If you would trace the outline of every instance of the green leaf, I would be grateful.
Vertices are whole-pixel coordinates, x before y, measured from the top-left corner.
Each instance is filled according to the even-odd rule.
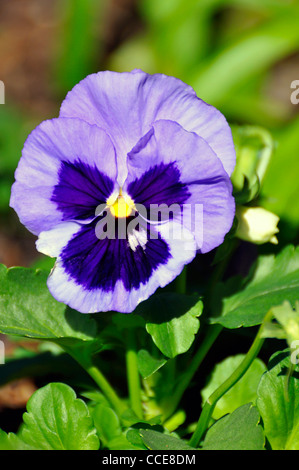
[[[93,420],[99,436],[105,448],[112,450],[133,450],[146,449],[141,440],[138,430],[132,428],[127,431],[125,435],[122,431],[119,419],[113,410],[109,406],[98,404],[92,411]],[[137,421],[139,426],[150,426],[150,424],[145,422],[140,422],[138,417],[133,416],[134,423],[133,426],[137,426]]]
[[[271,160],[274,148],[274,142],[270,133],[266,130],[260,127],[259,126],[233,126],[232,130],[236,153],[236,165],[231,178],[234,188],[234,195],[239,204],[243,204],[254,199],[257,195],[269,164]]]
[[[202,301],[196,296],[189,296],[180,294],[168,293],[163,293],[152,297],[138,307],[137,312],[145,318],[147,331],[152,337],[155,344],[166,357],[171,358],[188,351],[194,340],[195,335],[198,331],[200,323],[197,317],[201,315],[203,308]]]
[[[94,424],[97,430],[98,435],[105,446],[109,447],[109,442],[118,437],[122,435],[122,431],[120,425],[118,417],[114,411],[109,407],[98,403],[95,407],[92,413]]]
[[[97,337],[97,325],[94,319],[71,309],[62,303],[58,302],[53,298],[48,289],[46,284],[48,275],[47,271],[37,270],[19,267],[7,269],[4,265],[0,265],[0,332],[4,334],[22,336],[40,340],[50,340],[65,345],[73,347],[79,344],[93,343]]]
[[[19,439],[17,435],[13,433],[9,433],[7,434],[3,431],[0,428],[0,450],[34,450],[29,446],[27,445]]]
[[[175,437],[168,435],[156,431],[145,429],[140,430],[140,435],[144,444],[145,444],[148,449],[153,450],[190,450],[194,451],[195,449],[191,447],[184,441]]]
[[[8,434],[7,434],[3,431],[0,428],[0,450],[13,450],[12,444],[10,442]]]
[[[99,390],[95,390],[91,389],[93,390],[89,390],[81,392],[80,395],[88,399],[88,405],[90,409],[94,408],[94,407],[99,404],[110,407],[109,402],[105,396]]]
[[[147,450],[147,448],[143,441],[140,433],[146,430],[154,431],[162,434],[164,430],[162,426],[158,423],[156,419],[149,419],[151,420],[144,421],[144,420],[136,422],[127,432],[126,435],[127,440],[136,448],[140,450]]]
[[[56,259],[45,255],[39,255],[39,256],[30,266],[30,268],[37,270],[45,270],[49,272],[53,269]]]
[[[122,435],[115,438],[109,442],[109,449],[112,450],[135,450],[140,450],[140,448],[130,443],[126,436]]]
[[[209,428],[202,446],[202,450],[263,450],[265,441],[262,427],[259,425],[260,417],[256,407],[249,403],[244,405],[237,409],[232,414],[226,415]]]
[[[287,299],[293,306],[298,297],[299,281],[299,247],[287,246],[275,257],[274,255],[268,255],[259,257],[254,272],[249,275],[247,280],[232,278],[225,284],[219,284],[214,293],[212,309],[214,313],[221,312],[220,316],[211,318],[211,323],[219,323],[228,328],[237,328],[243,326],[247,327],[257,325],[262,323],[264,317],[273,305],[278,305]]]
[[[266,370],[265,364],[259,359],[255,359],[246,373],[217,403],[212,415],[214,419],[219,419],[226,414],[231,413],[239,407],[250,402],[255,402],[257,397],[257,388],[262,375]],[[204,403],[209,397],[236,369],[244,358],[246,356],[241,354],[235,356],[229,357],[215,366],[210,380],[205,388],[201,392]]]
[[[138,429],[129,429],[126,434],[126,439],[136,448],[144,450],[147,450],[147,447],[144,445]]]
[[[24,423],[22,426],[18,436],[25,444],[36,450],[97,450],[99,447],[99,442],[93,422],[86,405],[81,399],[77,399],[74,390],[65,384],[59,383],[51,383],[46,386],[36,391],[29,400],[27,404],[27,412],[23,416]]]
[[[164,365],[166,364],[167,360],[166,358],[160,355],[160,357],[154,357],[146,350],[143,349],[138,351],[137,357],[138,369],[143,378],[146,379],[158,370]]]
[[[279,352],[273,355],[269,363],[269,370],[262,377],[258,390],[258,394],[257,405],[263,421],[266,436],[273,450],[299,450],[299,366],[290,363],[290,353],[288,350],[283,352]],[[295,368],[290,377],[289,372],[291,365]]]

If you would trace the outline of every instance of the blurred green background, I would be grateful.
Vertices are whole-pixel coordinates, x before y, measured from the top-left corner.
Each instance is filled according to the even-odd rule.
[[[77,82],[88,74],[102,70],[129,71],[137,67],[149,73],[159,72],[175,76],[193,86],[199,97],[220,109],[231,124],[252,124],[264,127],[271,132],[275,140],[275,153],[268,169],[258,204],[277,213],[281,217],[279,238],[281,243],[298,242],[299,210],[299,106],[291,103],[291,82],[299,78],[299,0],[25,0],[12,0],[0,3],[0,78],[6,86],[6,104],[0,107],[0,261],[7,265],[31,265],[37,258],[33,238],[19,223],[15,214],[8,206],[13,175],[19,159],[24,141],[30,130],[43,120],[57,116],[62,99]]]

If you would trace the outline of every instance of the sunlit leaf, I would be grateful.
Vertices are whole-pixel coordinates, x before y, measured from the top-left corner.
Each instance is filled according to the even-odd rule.
[[[94,409],[92,413],[94,424],[97,430],[99,436],[104,445],[109,447],[109,442],[116,438],[121,437],[122,433],[119,420],[116,414],[112,409],[107,406],[101,404],[97,404]]]
[[[250,402],[255,403],[257,396],[257,388],[262,375],[267,370],[265,365],[260,359],[255,359],[246,373],[217,403],[212,415],[214,419],[218,419],[227,414],[232,412],[237,408]],[[201,392],[203,401],[206,401],[209,397],[235,370],[238,367],[245,356],[241,354],[235,356],[229,357],[215,366],[210,379],[207,385]]]
[[[214,323],[219,323],[228,328],[237,328],[241,326],[249,327],[260,324],[266,314],[272,306],[278,305],[287,299],[293,306],[298,297],[299,281],[299,247],[295,248],[291,246],[286,246],[277,256],[271,255],[261,256],[258,260],[254,270],[247,279],[231,279],[225,284],[218,285],[218,289],[214,297],[213,312],[222,312],[219,317],[214,317],[210,320]]]
[[[146,329],[151,336],[155,344],[166,357],[172,358],[187,351],[190,347],[199,328],[199,322],[198,318],[201,314],[203,309],[202,301],[196,296],[189,296],[171,293],[165,293],[152,297],[138,307],[137,312],[145,318],[146,325]]]
[[[97,450],[99,447],[99,440],[87,407],[85,403],[81,400],[76,398],[76,395],[72,388],[62,383],[51,383],[46,386],[36,391],[27,403],[27,411],[23,416],[24,421],[18,434],[18,438],[25,443],[25,447],[29,446],[35,450]]]
[[[46,271],[37,270],[19,267],[7,269],[4,265],[0,265],[0,332],[4,334],[22,336],[40,340],[47,339],[70,347],[74,347],[81,344],[92,345],[97,341],[97,325],[94,319],[71,309],[64,304],[56,301],[49,292],[46,282],[49,273]]]
[[[257,405],[263,421],[266,436],[271,446],[272,450],[299,450],[299,368],[298,364],[294,364],[294,372],[289,377],[289,369],[291,365],[289,351],[274,353],[269,363],[268,372],[263,375],[258,390],[258,394]]]

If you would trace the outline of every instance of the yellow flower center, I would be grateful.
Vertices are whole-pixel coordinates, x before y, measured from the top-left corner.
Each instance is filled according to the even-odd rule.
[[[119,193],[116,197],[114,193],[108,198],[106,202],[109,207],[111,213],[114,217],[119,218],[125,218],[130,216],[133,210],[135,210],[135,206],[134,202],[130,196],[126,194],[123,195],[122,190],[120,187]]]

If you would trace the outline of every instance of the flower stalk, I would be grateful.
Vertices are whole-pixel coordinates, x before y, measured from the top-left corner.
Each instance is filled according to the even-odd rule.
[[[205,337],[199,348],[193,358],[187,370],[182,379],[178,384],[174,393],[169,403],[168,407],[165,407],[165,418],[170,417],[175,411],[180,402],[185,391],[188,387],[199,367],[205,358],[210,349],[218,337],[223,328],[221,325],[210,325],[208,329]]]
[[[93,365],[91,365],[85,369],[86,371],[93,379],[110,403],[115,410],[117,414],[121,417],[126,408],[124,404],[118,396],[115,391],[102,373],[99,368]]]
[[[265,324],[267,323],[272,315],[271,310],[265,317],[263,322],[259,329],[254,341],[251,347],[242,362],[226,381],[213,392],[207,400],[202,410],[202,412],[198,421],[196,429],[189,442],[189,445],[197,448],[208,427],[214,410],[217,403],[223,395],[231,389],[245,374],[258,354],[264,342],[263,332]]]
[[[135,333],[134,329],[128,329],[127,334],[127,346],[126,357],[127,375],[128,387],[129,393],[130,405],[133,411],[134,411],[138,418],[143,419],[143,411],[141,397],[141,392],[140,379],[138,370],[137,357],[137,353]]]
[[[109,382],[99,368],[92,363],[91,358],[86,359],[77,354],[73,350],[69,350],[65,348],[66,352],[72,356],[90,376],[98,386],[101,391],[107,399],[113,408],[120,418],[126,409],[127,408],[123,402],[119,397]]]

